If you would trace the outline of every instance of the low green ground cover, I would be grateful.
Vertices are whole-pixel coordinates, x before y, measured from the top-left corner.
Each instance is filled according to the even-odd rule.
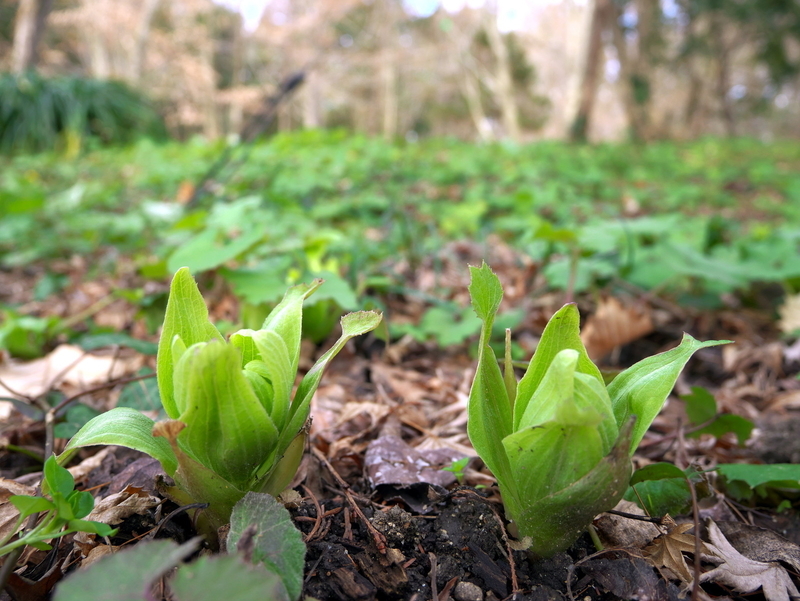
[[[722,293],[748,294],[754,285],[769,284],[790,292],[800,289],[800,143],[707,139],[684,143],[576,145],[548,141],[525,146],[479,145],[440,139],[399,145],[337,132],[312,131],[281,135],[234,153],[234,160],[210,187],[211,193],[190,206],[174,201],[182,183],[197,181],[224,149],[223,142],[156,143],[145,139],[130,147],[101,149],[70,160],[54,153],[0,158],[0,267],[40,265],[75,254],[87,255],[96,272],[115,270],[121,256],[131,258],[143,277],[164,280],[184,264],[196,273],[213,270],[227,280],[244,304],[243,321],[259,322],[289,284],[321,275],[329,281],[327,296],[316,301],[337,307],[318,310],[320,314],[363,308],[365,291],[403,287],[386,269],[386,262],[405,259],[412,268],[450,241],[467,239],[485,244],[492,233],[540,263],[550,288],[586,290],[622,281],[673,296],[681,302],[705,306],[719,305]],[[57,292],[59,280],[52,277],[41,293]]]

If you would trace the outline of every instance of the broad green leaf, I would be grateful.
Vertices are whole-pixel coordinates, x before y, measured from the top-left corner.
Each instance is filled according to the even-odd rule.
[[[69,520],[75,519],[74,511],[73,508],[67,500],[64,495],[58,492],[52,492],[51,495],[55,508],[59,520],[62,524]]]
[[[737,437],[738,445],[743,446],[750,437],[754,428],[754,423],[741,416],[732,414],[717,415],[716,419],[705,427],[686,433],[687,438],[695,438],[705,434],[709,434],[718,438],[729,432],[733,432]]]
[[[302,591],[304,563],[306,550],[301,534],[293,524],[289,512],[270,495],[250,492],[235,506],[231,515],[231,525],[227,540],[228,550],[236,549],[244,533],[250,528],[253,536],[252,561],[263,563],[268,569],[281,577],[291,600],[298,599]]]
[[[512,404],[512,408],[517,395],[517,387],[518,383],[514,369],[511,340],[511,329],[506,329],[504,352],[503,375],[504,380],[508,397]]]
[[[205,230],[180,245],[169,258],[166,266],[171,272],[180,266],[187,266],[192,271],[197,273],[213,269],[237,257],[264,239],[264,232],[258,227],[235,238],[223,235],[216,228]]]
[[[173,341],[176,335],[180,337],[183,344],[188,347],[200,342],[208,342],[212,340],[222,341],[223,337],[209,321],[207,307],[188,269],[184,267],[178,270],[172,281],[163,325],[158,347],[157,368],[159,390],[162,403],[168,415],[175,420],[179,414],[173,398],[173,372],[174,366],[172,358]]]
[[[286,272],[292,262],[290,256],[280,256],[275,258],[266,259],[259,265],[255,267],[242,267],[235,269],[221,268],[219,271],[224,278],[232,284],[233,290],[237,298],[251,304],[266,303],[277,303],[286,292]]]
[[[56,586],[54,601],[144,601],[152,598],[151,588],[156,581],[194,552],[199,542],[198,537],[180,546],[170,540],[159,540],[144,542],[100,559],[88,569],[76,571]]]
[[[470,265],[470,273],[471,277],[469,291],[473,307],[479,319],[484,322],[485,326],[483,330],[488,336],[491,332],[493,322],[503,297],[503,291],[498,277],[491,270],[488,265],[484,262],[479,269]],[[481,345],[488,344],[489,339],[481,339]]]
[[[118,407],[128,407],[140,411],[149,411],[158,412],[163,419],[166,414],[161,403],[157,380],[155,377],[149,378],[129,383],[123,387],[116,405]],[[136,375],[138,376],[151,374],[155,375],[151,369],[145,367],[139,370]]]
[[[170,583],[170,589],[176,601],[217,601],[224,599],[239,601],[289,601],[287,593],[278,575],[270,572],[262,566],[256,566],[245,563],[240,556],[202,556],[193,563],[181,566]]]
[[[44,468],[44,479],[46,484],[47,492],[54,494],[60,494],[66,498],[74,489],[74,479],[68,470],[60,466],[57,461],[55,456],[51,456],[45,461]]]
[[[573,304],[568,304],[561,308],[550,320],[546,326],[535,352],[523,377],[520,381],[517,390],[517,398],[514,404],[514,429],[518,428],[528,404],[533,397],[555,356],[560,352],[566,349],[573,349],[579,353],[576,368],[578,372],[590,375],[603,384],[603,379],[599,370],[591,360],[580,338],[580,317],[577,307]]]
[[[684,471],[673,464],[664,462],[660,462],[648,465],[636,471],[632,476],[630,481],[630,485],[634,485],[644,481],[651,481],[673,478],[680,478],[685,479]]]
[[[633,454],[645,433],[661,409],[681,371],[692,355],[700,349],[727,343],[729,341],[713,341],[701,342],[684,333],[684,338],[679,346],[669,351],[642,360],[618,375],[608,387],[617,424],[624,423],[632,414],[637,417],[631,441],[630,454]]]
[[[321,271],[313,273],[314,277],[323,281],[325,284],[315,296],[312,305],[324,300],[331,300],[338,306],[339,310],[353,311],[358,307],[358,299],[355,292],[348,281],[337,273],[330,271]]]
[[[272,414],[274,391],[270,382],[266,365],[261,360],[254,360],[246,364],[243,373],[248,380],[256,395],[264,407],[268,415]]]
[[[592,422],[597,428],[603,442],[602,456],[609,452],[616,441],[618,434],[618,429],[613,416],[610,399],[604,385],[592,376],[578,371],[580,353],[573,349],[565,349],[556,354],[546,371],[515,430],[536,426],[551,420],[562,421],[559,415],[572,406],[585,414],[580,423],[585,426]],[[566,416],[570,423],[577,423],[572,416]]]
[[[63,461],[75,450],[82,447],[98,445],[119,445],[143,452],[158,460],[168,475],[173,475],[177,467],[177,461],[175,455],[169,445],[165,440],[153,436],[152,432],[154,421],[135,410],[128,408],[115,408],[94,418],[83,427],[70,441],[58,460]]]
[[[530,503],[518,504],[508,514],[514,522],[519,537],[531,537],[531,552],[542,557],[548,557],[569,547],[588,526],[596,515],[614,507],[627,488],[631,470],[628,450],[632,428],[632,419],[621,430],[620,436],[611,453],[602,459],[590,472],[567,487]]]
[[[180,490],[169,490],[170,495],[181,498],[187,494],[189,498],[185,502],[197,501],[210,504],[204,513],[204,517],[208,516],[213,527],[217,528],[228,522],[232,508],[243,496],[246,491],[239,488],[183,451],[178,441],[179,435],[186,425],[175,420],[166,420],[154,424],[153,434],[168,443],[177,459],[178,466],[173,476]]]
[[[636,471],[631,478],[630,482],[631,486],[625,494],[624,499],[638,504],[651,516],[661,516],[668,514],[675,516],[685,512],[692,503],[691,491],[687,479],[700,480],[702,476],[691,467],[685,471],[669,463],[662,462],[649,465]]]
[[[54,436],[58,438],[70,438],[78,432],[82,426],[101,413],[96,410],[91,408],[81,403],[77,403],[68,408],[65,417],[65,421],[61,423],[57,423],[54,428]]]
[[[275,331],[263,330],[253,334],[253,339],[259,352],[263,365],[266,369],[273,393],[272,398],[272,404],[269,415],[279,431],[283,429],[288,418],[291,401],[291,394],[296,372],[290,363],[289,350],[284,341]]]
[[[794,488],[800,488],[800,464],[779,464],[765,465],[743,464],[719,464],[716,469],[717,473],[723,476],[729,481],[742,481],[754,489],[759,486],[775,482],[790,482]]]
[[[117,346],[130,348],[144,355],[157,355],[158,345],[152,342],[143,340],[136,339],[122,332],[115,332],[111,333],[95,334],[81,336],[75,343],[86,351],[91,351],[100,348]]]
[[[549,496],[568,487],[578,479],[583,477],[598,465],[603,458],[603,445],[596,428],[596,418],[583,425],[551,421],[543,423],[535,427],[524,428],[503,439],[515,487],[520,499],[524,499],[526,504],[535,505],[538,499]],[[574,421],[580,422],[580,415],[576,413]]]
[[[491,346],[485,345],[481,348],[475,375],[470,392],[468,404],[468,434],[472,445],[500,483],[508,488],[512,482],[512,473],[502,440],[512,432],[512,421],[511,408],[504,380]]]
[[[78,519],[72,519],[67,524],[67,530],[73,532],[84,532],[101,536],[112,536],[117,533],[118,529],[114,528],[107,524],[93,521]]]
[[[47,511],[54,509],[55,505],[49,500],[45,498],[23,495],[14,495],[9,497],[9,500],[20,513],[20,518],[24,518],[35,513]]]
[[[509,498],[516,495],[516,489],[513,485],[511,468],[502,440],[512,433],[512,400],[508,396],[508,390],[493,350],[488,344],[494,319],[502,298],[502,288],[498,278],[484,262],[480,268],[470,267],[471,281],[469,289],[474,310],[482,322],[478,362],[468,401],[468,435],[475,449],[504,488],[504,495]]]
[[[73,519],[79,519],[86,517],[91,512],[94,507],[94,498],[90,492],[86,491],[72,491],[72,492],[67,499],[73,510]]]
[[[175,369],[185,386],[185,398],[181,402],[185,407],[178,420],[187,425],[178,438],[181,444],[197,461],[237,486],[247,482],[255,470],[274,447],[278,432],[241,370],[241,356],[238,349],[226,343],[214,342],[189,348]],[[184,364],[191,367],[184,370]]]
[[[571,349],[565,349],[556,355],[529,405],[529,410],[539,405],[542,409],[535,415],[523,418],[524,426],[502,440],[505,449],[519,496],[529,502],[563,489],[592,470],[612,448],[618,433],[611,414],[610,405],[596,389],[585,383],[590,381],[597,387],[601,386],[593,377],[575,372],[580,353]],[[581,381],[577,376],[581,376],[587,382]]]
[[[382,320],[382,315],[374,311],[360,311],[347,314],[341,320],[342,334],[333,347],[321,356],[303,378],[295,394],[290,411],[290,417],[287,427],[281,432],[278,447],[277,454],[282,455],[297,434],[303,427],[308,418],[310,401],[320,382],[325,369],[330,362],[344,347],[351,338],[368,333],[376,328]],[[258,476],[261,477],[271,469],[272,463],[259,469]]]
[[[717,406],[715,398],[709,391],[702,387],[697,386],[693,386],[691,394],[683,395],[679,398],[685,402],[685,408],[689,421],[694,425],[700,425],[713,419],[717,413]]]
[[[242,357],[242,364],[246,366],[250,361],[259,360],[260,356],[256,345],[253,336],[256,332],[253,330],[245,329],[232,334],[230,338],[230,343],[241,351]]]
[[[680,515],[686,512],[691,505],[692,498],[690,488],[685,478],[666,478],[655,480],[648,480],[642,481],[630,487],[623,497],[627,500],[636,503],[651,516],[662,516],[666,514],[673,516]]]
[[[263,323],[261,330],[270,330],[278,334],[286,346],[291,367],[292,373],[296,373],[298,367],[302,329],[303,302],[322,284],[322,280],[315,280],[311,285],[301,284],[289,289],[280,303],[272,310]]]
[[[267,459],[259,470],[259,474],[265,471],[264,477],[258,477],[251,483],[250,490],[266,493],[276,496],[280,495],[292,481],[302,460],[305,450],[308,437],[305,426],[301,430],[285,449],[278,447],[274,453]]]

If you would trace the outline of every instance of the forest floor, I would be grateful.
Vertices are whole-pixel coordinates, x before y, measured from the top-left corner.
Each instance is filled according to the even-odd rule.
[[[339,599],[480,600],[581,600],[712,598],[788,600],[800,566],[800,519],[795,508],[797,489],[783,491],[783,512],[773,496],[733,499],[710,476],[697,485],[698,501],[684,513],[655,524],[603,513],[594,524],[604,548],[600,551],[587,533],[567,551],[546,559],[530,558],[509,536],[496,482],[473,452],[466,434],[467,402],[476,360],[466,345],[446,349],[406,337],[387,346],[372,335],[348,345],[326,374],[311,406],[312,421],[309,448],[292,486],[296,493],[283,499],[307,545],[303,596],[321,601]],[[604,334],[595,339],[603,368],[619,369],[677,345],[684,330],[699,339],[729,339],[736,344],[702,350],[691,360],[635,457],[636,468],[659,461],[711,471],[719,463],[800,463],[800,348],[783,341],[768,310],[738,306],[712,311],[679,307],[667,300],[634,291],[615,302],[587,297],[577,299],[584,316],[598,315],[598,303],[605,306]],[[29,400],[54,391],[101,411],[117,404],[124,383],[144,366],[154,367],[154,357],[119,348],[86,352],[61,344],[43,358],[30,363],[5,359],[0,365],[0,396],[17,398],[17,403],[3,402],[0,464],[0,529],[9,527],[9,494],[20,488],[33,489],[41,476],[34,457],[44,449],[45,425],[24,407]],[[165,500],[160,506],[144,503],[117,518],[118,534],[109,541],[64,537],[51,552],[27,549],[1,598],[29,601],[47,599],[62,578],[92,560],[94,547],[132,545],[159,526],[159,536],[183,542],[195,534],[185,513],[165,520],[175,506]],[[78,484],[99,500],[121,492],[133,497],[162,499],[155,484],[161,468],[156,461],[121,447],[85,449],[71,467]],[[493,266],[507,290],[503,306],[524,309],[525,317],[515,330],[515,339],[529,357],[548,318],[565,300],[563,292],[531,297],[536,271],[511,257],[496,257]],[[739,415],[753,422],[756,428],[743,446],[733,433],[693,437],[681,396],[700,386],[714,394],[718,413]],[[710,517],[740,553],[767,568],[731,567],[734,576],[710,578],[693,590],[689,580],[712,570],[714,562],[692,560],[694,523],[700,524],[702,541],[711,542],[705,524]],[[86,281],[52,305],[36,307],[39,314],[61,314],[92,306],[120,281]],[[132,308],[116,301],[95,311],[94,320],[115,325],[137,337],[145,337]],[[466,295],[469,263],[478,264],[478,258],[465,255],[463,263],[446,266],[437,282]],[[22,304],[36,274],[3,272],[2,288]],[[416,319],[423,304],[414,298],[396,296],[385,299],[394,319]],[[236,311],[235,298],[219,289],[208,299],[213,319],[227,319]],[[423,268],[409,276],[409,286],[422,291],[431,288],[431,273]],[[651,326],[621,345],[637,315],[646,315]],[[304,344],[301,364],[307,367],[328,345]],[[471,458],[463,469],[452,469],[454,461]]]

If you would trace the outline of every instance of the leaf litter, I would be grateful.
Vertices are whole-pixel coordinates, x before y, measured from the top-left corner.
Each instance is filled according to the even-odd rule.
[[[688,582],[695,545],[687,524],[680,524],[654,542],[653,526],[640,538],[610,547],[598,557],[587,536],[553,559],[532,562],[506,544],[499,496],[466,439],[466,400],[474,366],[467,345],[442,351],[434,343],[409,340],[381,352],[351,344],[323,381],[312,406],[312,454],[308,455],[294,484],[304,493],[290,505],[294,523],[308,539],[303,593],[318,599],[429,599],[503,599],[515,593],[518,599],[643,599],[678,598],[677,582]],[[679,386],[704,385],[714,391],[721,409],[760,421],[759,441],[778,424],[792,418],[792,399],[799,391],[792,349],[761,321],[688,312],[678,315],[659,305],[658,314],[648,325],[646,303],[609,298],[604,313],[588,299],[578,299],[595,328],[598,347],[609,367],[629,364],[678,340],[684,328],[708,337],[737,337],[738,345],[697,357]],[[782,551],[755,557],[743,541],[758,539],[751,530],[735,536],[709,528],[709,541],[701,544],[706,594],[736,596],[760,590],[768,601],[797,595],[787,564],[796,568],[797,548],[792,541],[771,544]],[[138,463],[138,455],[112,449],[77,470],[85,487],[97,487],[97,506],[119,507],[120,490],[143,502],[121,521],[121,530],[111,547],[130,546],[156,528],[174,508],[167,501],[152,505],[159,471]],[[735,456],[755,463],[758,445],[740,450],[728,437],[683,438],[680,404],[672,400],[648,437],[647,460],[702,461],[710,468]],[[523,307],[518,344],[529,355],[547,318],[564,299],[558,295],[531,297],[539,281],[536,266],[519,263],[498,243],[495,269],[507,287],[507,306]],[[479,264],[481,248],[466,243],[449,247],[446,261],[407,270],[409,286],[433,292],[450,289],[454,303],[465,302],[464,260]],[[133,354],[127,363],[92,353],[106,363],[72,380],[69,392],[133,373],[153,359]],[[15,591],[49,590],[62,576],[41,570],[46,555],[38,551],[24,557]],[[46,562],[75,567],[106,551],[103,541],[82,542],[69,536]],[[452,458],[471,457],[460,485],[431,451],[444,449]],[[184,544],[194,533],[186,515],[175,517],[159,533]],[[14,433],[2,425],[4,441],[29,431],[34,441],[43,437],[34,420],[13,412]],[[401,295],[389,299],[389,310],[416,320],[426,305]],[[36,476],[21,477],[35,462],[12,467],[13,485],[29,492]],[[117,396],[106,391],[95,396],[98,408],[112,407]],[[675,573],[672,582],[640,558],[646,556]],[[210,309],[229,316],[231,299],[222,295]],[[377,466],[388,457],[399,471],[384,479]],[[305,344],[303,361],[311,364],[316,348]],[[40,394],[43,390],[40,365],[37,384],[24,392]],[[737,507],[740,516],[759,518],[746,507]],[[103,290],[89,289],[93,301]],[[0,514],[10,506],[0,498]]]

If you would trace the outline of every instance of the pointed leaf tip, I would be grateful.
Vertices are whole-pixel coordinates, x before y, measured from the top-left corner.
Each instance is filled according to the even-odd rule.
[[[382,314],[374,311],[360,311],[344,315],[341,319],[341,323],[343,335],[350,337],[358,336],[369,332],[375,329],[380,323],[382,319]]]
[[[479,269],[470,265],[471,281],[469,287],[469,291],[472,301],[472,305],[479,318],[485,322],[492,322],[503,298],[503,290],[499,279],[495,273],[490,269],[488,265],[484,262]]]

